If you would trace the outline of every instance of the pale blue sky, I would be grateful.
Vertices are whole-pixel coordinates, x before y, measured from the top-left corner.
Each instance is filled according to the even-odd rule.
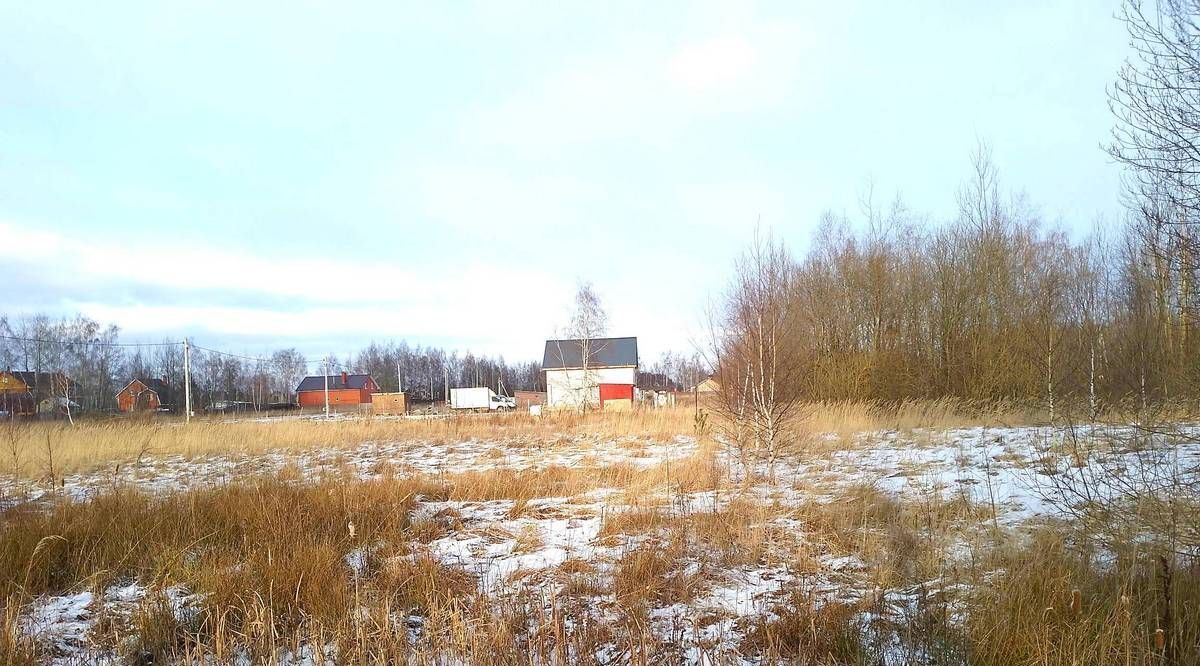
[[[0,256],[11,279],[0,297],[0,312],[80,312],[121,325],[132,340],[192,333],[202,342],[241,352],[295,345],[312,354],[349,351],[369,339],[399,338],[521,358],[537,357],[543,339],[563,323],[576,280],[592,280],[610,308],[614,334],[640,336],[643,357],[685,347],[698,332],[704,304],[723,285],[735,253],[750,239],[757,219],[801,250],[824,209],[858,215],[857,196],[869,179],[882,200],[898,194],[935,222],[950,217],[977,139],[990,143],[1005,186],[1026,192],[1045,218],[1076,230],[1119,215],[1119,172],[1100,148],[1112,126],[1104,94],[1128,48],[1113,2],[504,3],[113,3],[0,2]],[[302,282],[313,273],[339,276],[320,287]]]

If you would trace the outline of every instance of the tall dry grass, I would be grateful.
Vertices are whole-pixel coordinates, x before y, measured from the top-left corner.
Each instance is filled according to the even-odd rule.
[[[979,426],[1012,426],[1045,423],[1050,418],[1045,410],[1034,404],[1003,401],[978,402],[945,398],[936,400],[872,401],[843,401],[812,403],[803,407],[797,420],[806,431],[844,435],[883,430],[910,430],[918,428],[940,429]]]
[[[129,617],[101,618],[92,645],[131,663],[273,661],[283,649],[317,663],[405,663],[560,664],[593,662],[598,651],[619,664],[683,663],[687,657],[671,640],[650,630],[655,609],[688,603],[707,590],[712,571],[782,565],[802,581],[821,580],[823,555],[852,556],[862,567],[835,577],[855,593],[831,600],[800,585],[760,616],[741,620],[737,645],[700,644],[708,663],[735,663],[743,657],[763,663],[1118,664],[1200,664],[1200,561],[1181,554],[1168,569],[1136,538],[1100,559],[1060,524],[1006,532],[989,520],[989,512],[965,499],[931,496],[903,501],[866,483],[844,488],[830,502],[766,503],[730,480],[711,439],[702,438],[699,454],[646,469],[626,465],[491,471],[360,480],[351,474],[247,479],[222,487],[158,495],[116,487],[86,501],[64,497],[11,506],[0,514],[0,663],[42,664],[50,655],[22,631],[19,616],[40,595],[104,588],[134,579],[152,591]],[[563,433],[667,438],[693,430],[689,409],[654,413],[565,415],[544,422],[517,415],[446,422],[368,421],[241,423],[90,423],[73,428],[39,423],[19,432],[31,446],[60,434],[82,448],[90,432],[102,450],[94,457],[147,455],[147,447],[122,448],[121,438],[148,436],[167,452],[189,455],[345,444],[399,438],[563,437]],[[461,528],[461,516],[416,513],[417,499],[465,501],[514,500],[510,518],[520,517],[534,498],[576,496],[601,487],[622,491],[609,496],[620,506],[603,514],[600,541],[633,544],[607,567],[572,559],[550,573],[553,584],[499,597],[481,593],[474,572],[431,559],[420,546]],[[883,408],[836,404],[810,407],[810,425],[827,431],[962,425],[1016,417],[998,408],[972,417],[947,404]],[[179,614],[164,592],[177,584],[196,594],[194,612]],[[85,464],[94,458],[73,459],[59,447],[55,465]],[[251,436],[251,441],[202,441],[205,437]],[[362,567],[348,565],[351,552]]]
[[[1022,546],[1004,546],[992,554],[989,568],[998,573],[972,593],[961,632],[975,663],[1100,664],[1200,664],[1200,562],[1184,557],[1170,574],[1165,576],[1158,555],[1135,543],[1126,544],[1110,565],[1099,564],[1092,553],[1080,549],[1060,530],[1049,528],[1034,532]]]
[[[473,472],[361,480],[352,475],[332,475],[306,482],[263,477],[225,486],[179,493],[156,494],[119,487],[89,499],[60,498],[49,503],[21,503],[0,511],[0,593],[38,595],[89,586],[99,588],[119,580],[194,580],[202,571],[223,572],[259,567],[287,570],[290,559],[323,564],[309,576],[295,575],[291,583],[307,577],[314,586],[341,566],[337,561],[354,544],[425,542],[444,535],[446,529],[411,520],[416,500],[474,502],[511,499],[519,503],[542,497],[572,497],[600,488],[618,488],[644,496],[710,490],[717,481],[707,455],[646,468],[624,465]],[[381,557],[405,553],[402,548],[375,554]],[[302,595],[293,584],[275,586]]]
[[[83,419],[73,426],[63,422],[8,421],[0,423],[0,471],[31,478],[54,477],[157,456],[177,455],[187,457],[234,454],[252,455],[272,451],[295,451],[329,447],[350,447],[366,442],[418,441],[445,442],[529,438],[549,441],[578,436],[606,438],[634,437],[670,441],[674,436],[693,432],[693,412],[682,408],[605,413],[557,412],[538,417],[523,413],[465,415],[443,418],[395,418],[345,417],[332,420],[291,418],[244,420],[196,419],[190,425],[175,417]]]
[[[1100,405],[1095,415],[1087,403],[1078,399],[1060,398],[1052,415],[1043,401],[1021,400],[997,400],[983,401],[952,398],[914,399],[895,401],[834,401],[809,403],[801,407],[796,420],[802,430],[812,433],[832,433],[843,435],[884,430],[945,429],[981,426],[1002,427],[1037,425],[1060,425],[1093,421],[1104,423],[1125,424],[1133,422],[1152,422],[1165,423],[1191,421],[1200,413],[1200,405],[1187,401],[1161,401],[1147,405],[1135,400]]]
[[[795,515],[811,530],[805,538],[830,552],[853,554],[865,564],[866,595],[850,600],[822,600],[801,588],[751,624],[742,649],[770,663],[898,663],[1000,665],[1013,664],[1061,665],[1200,664],[1200,561],[1194,554],[1156,552],[1137,539],[1104,554],[1083,546],[1069,525],[1041,524],[1019,532],[998,532],[988,527],[985,510],[958,499],[929,498],[902,502],[867,485],[846,489],[832,503],[804,506]]]
[[[685,657],[669,639],[650,631],[652,609],[691,601],[706,590],[714,569],[783,565],[806,579],[821,572],[817,554],[853,555],[866,567],[844,581],[862,594],[830,601],[800,586],[763,615],[742,621],[743,637],[733,648],[701,647],[710,663],[733,663],[742,656],[768,663],[815,663],[1074,664],[1161,664],[1165,653],[1155,642],[1164,604],[1170,604],[1176,664],[1196,664],[1200,629],[1200,566],[1181,566],[1165,581],[1151,557],[1134,543],[1103,567],[1059,528],[1037,528],[1023,539],[989,530],[984,510],[960,499],[899,500],[866,484],[847,488],[831,501],[789,506],[760,502],[713,473],[708,449],[694,459],[644,470],[627,467],[517,471],[363,480],[332,477],[305,482],[268,479],[166,496],[116,489],[86,501],[63,498],[46,505],[8,508],[0,518],[0,663],[39,663],[48,655],[19,632],[16,613],[40,594],[93,589],[135,579],[153,590],[130,617],[103,621],[93,646],[137,663],[273,661],[283,648],[319,663],[590,663],[600,649],[620,663],[684,663]],[[556,585],[494,598],[479,591],[472,571],[431,560],[419,546],[457,530],[454,521],[415,512],[416,498],[473,501],[576,495],[600,487],[626,489],[622,496],[640,504],[604,515],[600,539],[631,538],[631,546],[605,573],[592,563],[570,559],[552,574]],[[194,612],[179,614],[161,591],[177,584],[198,595]],[[726,499],[693,506],[671,500],[699,490],[714,490]],[[904,592],[907,603],[885,600],[884,590]],[[359,552],[357,572],[345,559]],[[595,611],[599,603],[610,610],[600,620]]]
[[[62,422],[7,421],[0,425],[0,472],[31,478],[50,478],[158,456],[252,455],[272,451],[296,451],[329,447],[350,447],[364,442],[497,440],[526,439],[553,441],[571,437],[638,438],[669,441],[677,435],[694,434],[696,421],[692,407],[624,412],[553,412],[537,418],[526,413],[460,415],[446,418],[344,417],[327,421],[317,418],[278,418],[255,420],[196,419],[189,425],[174,417],[81,419],[74,427]],[[796,423],[803,434],[832,433],[843,435],[870,431],[960,427],[976,425],[1016,425],[1045,422],[1046,416],[1038,408],[1003,402],[979,403],[945,399],[894,403],[842,402],[805,404]],[[721,418],[709,407],[707,411],[712,422]]]
[[[701,491],[714,482],[709,466],[699,461],[647,469],[627,467],[512,471],[362,480],[343,476],[303,482],[266,478],[218,488],[160,495],[119,488],[87,500],[59,499],[48,505],[21,504],[0,513],[0,616],[7,617],[0,645],[0,663],[22,663],[46,657],[20,632],[17,613],[40,595],[102,589],[136,579],[153,591],[132,616],[94,639],[96,650],[110,650],[129,660],[152,663],[185,659],[272,661],[283,647],[297,653],[312,645],[329,645],[338,657],[328,663],[378,663],[380,659],[420,656],[415,663],[433,663],[448,655],[476,663],[527,663],[528,654],[541,651],[547,663],[575,663],[571,655],[590,654],[612,637],[609,625],[589,626],[579,611],[600,586],[585,568],[574,572],[577,583],[556,598],[548,613],[540,596],[510,599],[500,603],[479,593],[473,573],[432,560],[417,546],[447,535],[453,523],[413,513],[416,499],[478,501],[576,495],[602,486],[648,493]],[[179,584],[200,598],[196,613],[180,618],[160,591]],[[629,618],[630,649],[643,649],[651,636]],[[422,640],[416,645],[410,640],[409,617],[420,618]],[[347,563],[347,553],[358,553],[358,571]]]

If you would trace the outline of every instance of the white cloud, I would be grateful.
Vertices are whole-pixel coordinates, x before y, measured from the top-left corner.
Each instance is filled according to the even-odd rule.
[[[391,266],[358,264],[310,258],[282,258],[227,251],[211,247],[191,247],[182,259],[177,248],[140,242],[123,244],[25,229],[0,222],[0,237],[14,241],[0,245],[0,260],[9,266],[27,264],[51,291],[61,295],[56,305],[119,326],[134,337],[144,338],[184,330],[201,330],[216,336],[249,336],[287,340],[345,336],[368,336],[479,341],[477,351],[529,355],[553,328],[559,304],[567,302],[573,285],[536,270],[475,263],[451,265],[439,273],[418,273]],[[179,296],[175,303],[131,301],[130,295],[150,286]],[[112,300],[79,295],[81,286],[102,286]],[[221,294],[249,299],[265,301],[251,306],[221,304]]]
[[[671,80],[689,89],[704,92],[719,87],[731,85],[750,73],[759,63],[760,51],[739,35],[725,35],[694,44],[686,45],[675,53],[667,63],[667,70]]]
[[[184,248],[134,239],[123,243],[25,229],[0,222],[0,236],[10,241],[0,246],[0,258],[10,263],[36,263],[43,278],[64,287],[84,281],[142,285],[184,292],[219,291],[329,303],[388,303],[439,298],[422,287],[430,274],[378,263],[341,261],[320,257],[276,257],[195,245]],[[438,285],[453,293],[472,293],[472,286],[502,276],[506,280],[529,282],[545,279],[545,275],[535,271],[472,264],[458,267],[438,277]],[[315,276],[329,278],[343,275],[347,279],[310,279]]]
[[[192,332],[201,343],[222,347],[222,340],[258,340],[264,346],[325,344],[329,341],[354,340],[330,351],[345,353],[367,338],[400,339],[522,359],[538,357],[542,342],[567,320],[575,280],[533,268],[515,268],[478,262],[453,265],[437,273],[408,271],[393,266],[361,265],[299,257],[283,258],[195,246],[181,259],[177,247],[136,240],[125,243],[73,236],[0,223],[0,237],[14,241],[0,245],[0,261],[39,278],[40,293],[48,294],[46,303],[37,309],[54,314],[81,313],[103,323],[116,323],[131,340],[149,340]],[[596,283],[611,314],[613,334],[638,336],[647,361],[665,350],[686,351],[689,340],[696,338],[695,282],[664,280],[632,271],[598,275]],[[348,280],[306,278],[346,275]]]
[[[462,135],[468,142],[495,143],[532,151],[559,151],[566,145],[632,139],[645,143],[668,143],[695,117],[759,111],[775,106],[791,95],[813,94],[824,75],[821,56],[823,40],[819,34],[796,23],[777,21],[744,21],[726,30],[686,38],[674,48],[661,42],[621,44],[621,50],[564,63],[528,87],[514,91],[505,102],[478,110],[466,120]]]
[[[600,186],[568,176],[547,174],[516,175],[513,170],[468,166],[423,168],[420,178],[421,192],[424,197],[425,212],[433,219],[461,230],[492,236],[505,236],[540,231],[573,219],[600,201],[602,192]]]
[[[492,143],[536,149],[540,147],[557,149],[571,144],[639,137],[652,141],[656,139],[667,105],[664,96],[667,83],[656,70],[646,68],[643,60],[630,53],[594,61],[573,63],[524,90],[517,91],[502,103],[482,109],[467,120],[463,135],[468,142]]]
[[[533,358],[552,329],[544,320],[545,314],[528,303],[513,303],[497,297],[465,303],[453,298],[441,303],[416,303],[387,307],[364,305],[308,307],[291,312],[255,307],[144,305],[120,305],[92,302],[73,303],[79,312],[96,320],[118,322],[124,331],[135,338],[153,337],[167,331],[200,330],[212,338],[264,339],[292,345],[297,340],[360,339],[365,338],[451,341],[450,346],[468,348],[478,353],[503,354],[513,358]]]

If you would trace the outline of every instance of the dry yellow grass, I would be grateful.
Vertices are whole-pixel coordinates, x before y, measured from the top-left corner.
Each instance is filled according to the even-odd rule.
[[[917,428],[953,428],[983,425],[994,426],[1024,425],[1045,422],[1049,417],[1039,406],[1007,402],[973,402],[954,399],[908,400],[897,402],[880,402],[846,401],[813,403],[803,407],[798,421],[805,431],[820,433],[835,433],[841,435],[882,430],[911,430]]]
[[[256,454],[272,451],[295,451],[326,447],[351,447],[365,442],[498,440],[528,438],[552,441],[571,436],[640,437],[669,441],[674,435],[692,433],[693,413],[683,408],[610,413],[556,413],[540,417],[520,413],[468,415],[445,418],[411,419],[400,418],[276,419],[261,421],[233,421],[200,418],[186,425],[178,418],[118,418],[82,420],[72,427],[64,422],[6,422],[0,426],[0,470],[27,477],[57,476],[157,456],[179,455],[187,458],[222,454]]]
[[[37,595],[106,587],[117,582],[137,580],[153,588],[180,583],[204,597],[196,617],[189,622],[162,611],[160,599],[149,597],[118,632],[137,639],[95,643],[136,662],[143,653],[154,662],[206,657],[222,661],[240,651],[254,661],[271,660],[276,649],[313,642],[336,646],[339,663],[374,663],[382,655],[419,656],[418,664],[442,655],[469,656],[472,663],[509,663],[533,648],[515,633],[533,622],[556,632],[572,611],[564,607],[562,616],[545,617],[539,602],[498,604],[479,593],[471,573],[422,556],[413,547],[456,528],[454,514],[414,520],[415,499],[474,501],[568,495],[603,486],[665,487],[675,476],[664,468],[638,469],[622,466],[589,470],[557,468],[490,474],[474,473],[366,481],[332,478],[303,482],[262,479],[224,487],[163,496],[120,489],[86,501],[56,500],[51,506],[21,505],[0,512],[0,610],[10,619],[2,624],[6,637],[0,641],[0,663],[37,663],[46,656],[20,634],[16,612]],[[597,627],[575,635],[543,636],[550,655],[563,653],[565,641],[592,650],[610,629]],[[396,613],[423,617],[426,645],[409,645],[407,628],[396,620]],[[345,562],[346,553],[361,548],[363,568],[356,574]],[[536,532],[515,535],[520,549],[538,548]],[[580,581],[570,587],[578,594],[595,594],[601,587]],[[628,584],[631,595],[651,581],[633,577]],[[575,562],[566,575],[591,575]],[[568,663],[562,658],[550,658],[545,663]],[[556,603],[572,604],[568,594]]]
[[[0,471],[32,478],[57,476],[158,456],[252,455],[270,451],[296,451],[328,447],[351,447],[366,442],[513,440],[552,442],[582,436],[670,441],[676,435],[695,433],[696,421],[692,407],[622,412],[554,412],[538,417],[523,413],[466,415],[443,418],[348,417],[331,420],[288,418],[250,420],[197,419],[186,425],[178,417],[82,419],[73,427],[63,422],[6,422],[0,426]],[[1038,410],[1005,403],[979,404],[950,400],[891,403],[838,402],[805,404],[796,423],[802,437],[817,433],[849,434],[868,431],[1036,423],[1046,418]],[[719,415],[709,415],[708,428],[719,425]]]
[[[751,567],[778,562],[805,576],[821,574],[810,550],[855,556],[866,565],[860,585],[915,590],[920,601],[904,618],[890,614],[880,594],[848,602],[825,602],[799,590],[774,604],[771,614],[747,621],[738,652],[772,663],[876,663],[883,653],[955,663],[1097,664],[1162,663],[1153,642],[1164,583],[1177,607],[1174,645],[1195,646],[1200,620],[1185,611],[1200,601],[1199,570],[1179,568],[1170,582],[1156,577],[1154,562],[1132,546],[1109,568],[1096,568],[1055,529],[1036,530],[1029,539],[995,540],[975,507],[941,499],[905,503],[865,485],[848,488],[832,501],[789,508],[759,503],[721,477],[709,477],[711,448],[692,459],[654,468],[548,469],[384,479],[262,480],[169,496],[116,490],[87,501],[58,499],[45,507],[22,505],[0,515],[0,663],[39,664],[47,655],[20,633],[16,612],[39,594],[94,588],[135,578],[153,591],[125,623],[118,622],[94,643],[134,662],[272,660],[282,648],[298,653],[306,645],[329,645],[339,663],[572,663],[606,645],[634,664],[670,662],[673,648],[648,630],[650,609],[687,602],[706,589],[710,567]],[[608,578],[587,561],[569,560],[554,573],[561,590],[548,597],[538,591],[499,598],[479,593],[472,572],[426,557],[418,545],[462,527],[455,511],[415,519],[416,496],[472,501],[569,495],[600,487],[624,488],[624,496],[663,495],[711,483],[729,498],[716,509],[686,509],[653,503],[605,516],[602,537],[641,537],[613,566]],[[178,617],[157,590],[175,583],[204,595],[195,617]],[[598,624],[586,610],[608,597],[613,615]],[[946,555],[965,542],[977,554],[966,567]],[[421,637],[415,644],[409,639],[405,618],[420,617]],[[346,566],[345,553],[358,549],[364,554],[359,573]],[[862,613],[872,613],[882,624],[866,632]],[[779,518],[789,518],[803,530],[777,528]],[[1181,654],[1178,663],[1196,664],[1193,654]],[[530,534],[521,547],[538,547]],[[941,591],[960,588],[953,599]]]
[[[952,398],[926,400],[878,401],[835,401],[810,403],[803,406],[796,421],[800,430],[810,433],[834,433],[842,435],[883,430],[944,429],[980,426],[1001,427],[1085,422],[1092,418],[1088,406],[1078,400],[1061,398],[1052,419],[1043,401],[1014,400],[976,401]],[[1194,420],[1200,409],[1200,405],[1185,401],[1166,401],[1144,406],[1139,402],[1131,401],[1126,403],[1104,404],[1094,419],[1105,423],[1155,422],[1166,423]]]
[[[131,617],[116,623],[94,644],[134,663],[272,661],[280,648],[297,653],[306,645],[330,646],[338,663],[574,663],[604,647],[631,664],[672,663],[677,649],[650,630],[650,610],[690,601],[707,590],[714,570],[782,566],[805,580],[830,575],[826,557],[850,556],[863,567],[837,576],[863,593],[850,601],[823,601],[802,590],[774,601],[769,615],[744,620],[738,652],[771,663],[877,663],[882,656],[956,664],[1164,664],[1155,636],[1165,607],[1174,619],[1166,645],[1178,646],[1177,664],[1200,664],[1200,569],[1192,558],[1164,577],[1141,544],[1131,544],[1103,568],[1057,527],[1003,535],[978,505],[937,496],[902,501],[866,483],[841,489],[829,502],[770,503],[731,481],[711,437],[704,437],[696,455],[646,468],[623,464],[420,475],[391,474],[372,482],[335,474],[309,480],[294,466],[271,478],[241,479],[223,487],[159,495],[114,488],[86,501],[58,497],[0,510],[0,663],[41,664],[48,655],[22,633],[18,614],[36,596],[136,580],[153,591]],[[356,445],[364,441],[427,440],[543,440],[588,436],[666,440],[693,431],[692,411],[684,409],[653,412],[482,417],[441,420],[373,420],[237,422],[120,421],[21,425],[0,432],[0,457],[15,442],[27,475],[40,474],[52,452],[58,473],[150,455],[194,456]],[[508,519],[534,520],[545,497],[575,497],[599,488],[617,489],[609,500],[621,506],[603,513],[599,542],[633,545],[608,565],[572,559],[545,575],[560,584],[550,596],[537,589],[500,598],[480,593],[474,572],[433,559],[426,544],[465,528],[467,509],[416,512],[417,498],[463,502],[512,500]],[[825,432],[1036,422],[1035,412],[940,402],[887,406],[844,403],[808,406],[806,427]],[[196,617],[179,618],[160,591],[173,583],[203,595]],[[536,529],[511,529],[518,551],[529,552],[542,546]],[[907,591],[914,603],[900,614],[884,598],[885,591]],[[606,599],[612,612],[600,623],[588,611]],[[361,552],[361,571],[353,571],[344,559],[349,551]],[[410,640],[409,617],[421,618],[420,639]],[[715,490],[694,504],[687,494]],[[711,664],[730,658],[713,648]]]

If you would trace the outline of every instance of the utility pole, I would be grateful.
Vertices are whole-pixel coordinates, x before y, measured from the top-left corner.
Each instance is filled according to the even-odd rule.
[[[325,417],[329,418],[330,414],[329,407],[329,357],[328,354],[325,360],[324,383],[324,407]]]
[[[190,423],[190,419],[192,415],[191,390],[190,383],[190,347],[188,339],[185,337],[183,341],[184,370],[185,414],[185,423]]]
[[[401,364],[399,358],[397,358],[396,363],[397,374],[398,382],[398,392],[403,392],[403,380],[401,370]]]
[[[449,405],[449,377],[448,368],[444,368],[444,380],[445,384],[444,393],[444,404],[448,409]]]

